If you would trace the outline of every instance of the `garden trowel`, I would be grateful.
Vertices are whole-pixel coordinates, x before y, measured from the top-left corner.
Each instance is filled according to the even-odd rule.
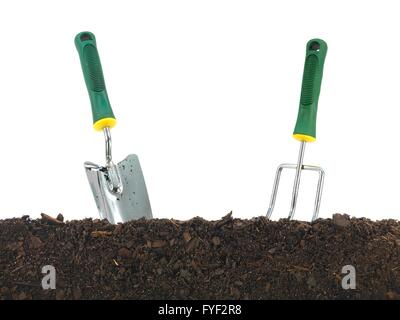
[[[152,218],[152,213],[149,199],[141,167],[137,155],[131,154],[127,156],[124,160],[116,164],[112,161],[111,144],[111,134],[110,129],[114,127],[116,123],[116,119],[113,113],[107,93],[95,37],[91,32],[81,32],[75,38],[75,44],[79,54],[81,65],[89,95],[91,103],[93,118],[93,128],[98,131],[103,131],[105,138],[105,143],[106,163],[104,167],[91,162],[84,162],[85,169],[101,218],[106,219],[112,223],[124,222],[144,217],[147,218]]]
[[[293,133],[293,137],[300,142],[300,147],[297,164],[284,163],[278,166],[275,177],[272,194],[267,214],[267,218],[271,217],[275,204],[280,178],[283,169],[295,169],[295,176],[292,194],[291,203],[288,219],[292,219],[295,213],[301,174],[302,170],[309,170],[318,172],[319,176],[314,206],[312,221],[317,220],[319,211],[325,174],[324,170],[320,166],[304,165],[303,162],[305,147],[307,142],[312,142],[316,140],[316,123],[318,102],[323,73],[323,69],[327,50],[327,45],[322,39],[313,39],[307,42],[306,51],[306,56],[304,68],[299,110],[296,125]]]

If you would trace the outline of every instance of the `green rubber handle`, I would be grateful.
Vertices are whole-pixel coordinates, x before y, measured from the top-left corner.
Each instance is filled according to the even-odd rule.
[[[303,75],[301,94],[300,103],[296,125],[293,134],[295,138],[301,141],[306,141],[308,142],[315,141],[316,137],[316,123],[318,102],[323,74],[323,70],[327,49],[327,43],[320,39],[312,39],[307,43],[306,52],[306,56]]]
[[[111,127],[115,125],[116,121],[111,107],[106,89],[103,73],[99,56],[96,43],[96,39],[93,33],[89,32],[80,32],[75,38],[75,45],[78,51],[84,77],[91,103],[93,119],[93,124],[96,130],[100,130],[107,126]]]

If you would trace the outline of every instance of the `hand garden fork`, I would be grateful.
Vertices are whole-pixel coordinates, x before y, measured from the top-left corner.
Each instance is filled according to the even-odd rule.
[[[296,170],[288,219],[292,219],[295,213],[302,170],[309,170],[319,172],[319,177],[314,206],[314,211],[312,221],[318,218],[325,173],[321,167],[308,165],[304,165],[303,161],[306,143],[316,141],[316,122],[317,110],[325,58],[327,51],[327,45],[322,39],[312,39],[307,43],[305,64],[304,68],[301,93],[300,103],[296,125],[294,130],[293,137],[301,143],[297,164],[291,164],[285,163],[278,166],[275,177],[272,194],[267,214],[268,219],[271,217],[275,204],[281,174],[284,169],[294,169]]]

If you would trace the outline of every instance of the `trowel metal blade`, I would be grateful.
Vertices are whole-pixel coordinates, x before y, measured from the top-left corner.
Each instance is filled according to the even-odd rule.
[[[90,162],[85,162],[85,169],[101,218],[106,219],[111,223],[126,222],[132,220],[139,219],[144,217],[150,219],[152,218],[152,212],[143,174],[141,168],[137,155],[131,154],[122,161],[117,164],[123,185],[123,190],[120,195],[116,195],[110,192],[106,179],[106,168]]]

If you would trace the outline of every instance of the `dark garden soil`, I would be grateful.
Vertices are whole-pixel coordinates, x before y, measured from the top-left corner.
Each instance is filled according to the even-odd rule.
[[[30,220],[28,216],[17,219],[0,220],[0,299],[358,299],[362,298],[383,299],[398,299],[400,295],[400,222],[393,220],[374,222],[367,219],[351,219],[345,215],[334,215],[332,219],[320,219],[313,223],[282,220],[274,223],[261,216],[250,220],[233,219],[230,214],[218,221],[207,221],[200,218],[182,221],[164,219],[140,220],[114,226],[104,221],[89,219],[64,223],[61,215],[57,219],[44,215],[42,219]],[[53,265],[56,271],[56,290],[43,290],[41,283],[44,276],[41,272],[44,265]],[[347,275],[341,271],[346,264],[354,266],[356,273],[356,289],[342,289],[342,279]]]

